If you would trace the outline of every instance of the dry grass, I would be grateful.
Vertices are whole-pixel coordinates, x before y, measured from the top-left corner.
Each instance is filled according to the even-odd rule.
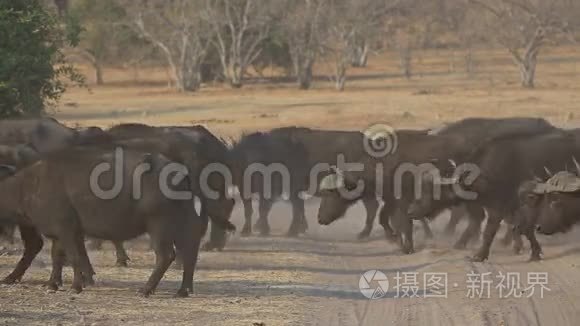
[[[266,129],[279,126],[302,125],[321,128],[360,129],[377,122],[389,123],[397,127],[424,127],[468,116],[503,116],[526,115],[545,117],[556,123],[566,123],[577,118],[577,110],[580,97],[580,68],[575,49],[556,49],[542,54],[538,69],[537,87],[534,91],[519,88],[518,73],[508,57],[501,51],[478,53],[478,73],[470,79],[460,69],[461,53],[431,51],[417,54],[414,77],[409,81],[398,77],[396,58],[389,54],[371,59],[369,68],[352,69],[346,91],[339,93],[324,79],[315,83],[314,89],[309,91],[296,90],[293,84],[250,84],[241,89],[231,89],[221,85],[207,85],[199,92],[191,94],[178,94],[166,87],[164,72],[158,69],[142,72],[141,84],[131,83],[127,72],[112,70],[105,75],[111,86],[91,87],[90,91],[78,88],[67,93],[55,116],[71,124],[108,126],[123,121],[136,121],[154,124],[204,124],[217,133],[236,136],[243,131]],[[456,66],[455,72],[450,72],[453,60]]]
[[[137,79],[132,72],[112,69],[106,71],[107,86],[71,90],[65,96],[55,116],[69,125],[96,125],[105,127],[121,122],[133,121],[154,124],[204,124],[219,135],[236,137],[245,131],[262,130],[280,126],[297,125],[329,129],[362,129],[374,123],[387,123],[399,128],[421,128],[469,116],[503,117],[521,115],[545,117],[555,123],[573,125],[578,122],[580,97],[580,56],[575,48],[559,48],[541,53],[536,90],[523,90],[518,86],[517,71],[503,51],[490,51],[477,54],[478,72],[472,79],[460,71],[462,54],[446,51],[432,51],[416,54],[413,79],[405,80],[398,76],[398,62],[392,53],[372,58],[368,68],[351,70],[346,92],[337,93],[328,81],[317,81],[311,91],[297,91],[293,84],[269,84],[252,83],[237,91],[220,85],[206,85],[201,92],[179,95],[166,87],[166,72],[162,69],[141,70]],[[133,294],[149,275],[154,256],[145,250],[143,242],[132,243],[129,253],[132,259],[130,269],[110,268],[114,258],[111,250],[91,254],[100,284],[80,295],[72,295],[65,291],[48,294],[41,284],[49,275],[49,256],[45,250],[26,276],[23,284],[0,287],[0,324],[108,325],[115,324],[142,325],[146,324],[245,325],[262,322],[266,325],[304,325],[306,316],[314,316],[327,299],[307,292],[300,293],[272,289],[270,285],[316,284],[328,276],[324,269],[334,268],[341,275],[341,265],[329,266],[329,259],[323,260],[326,251],[333,250],[328,241],[305,242],[278,238],[260,239],[251,238],[235,240],[224,253],[203,253],[196,276],[196,295],[188,299],[169,299],[179,284],[179,271],[171,270],[163,281],[156,295],[146,300]],[[18,255],[0,255],[0,273],[5,275],[16,263]],[[381,258],[366,259],[369,267],[382,260],[382,241],[373,248]],[[241,226],[241,212],[238,208],[234,215],[234,222]],[[347,226],[348,239],[353,238],[357,229]],[[326,72],[329,68],[321,63],[316,72]],[[338,256],[332,263],[343,264]],[[70,284],[70,274],[67,274],[66,284]],[[304,247],[309,250],[294,250]]]

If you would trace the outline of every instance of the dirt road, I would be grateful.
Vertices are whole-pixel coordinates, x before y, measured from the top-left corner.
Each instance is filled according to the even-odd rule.
[[[555,238],[540,238],[545,254],[544,262],[526,263],[528,252],[518,256],[496,242],[489,263],[472,263],[466,258],[473,253],[474,247],[464,251],[451,249],[452,239],[444,239],[441,231],[447,219],[444,215],[432,223],[437,240],[423,240],[421,226],[416,226],[417,254],[403,256],[396,246],[385,241],[378,226],[368,242],[355,241],[356,234],[362,229],[364,212],[361,206],[353,207],[345,218],[328,227],[320,227],[315,221],[317,202],[313,200],[307,205],[310,227],[307,235],[299,239],[288,239],[282,236],[290,223],[289,208],[285,203],[276,204],[271,216],[273,236],[241,238],[237,235],[232,236],[226,252],[203,253],[195,279],[195,295],[186,299],[175,299],[171,297],[179,282],[179,271],[171,270],[162,282],[156,294],[148,299],[137,297],[135,292],[150,273],[153,259],[145,240],[138,240],[128,244],[132,260],[128,269],[113,267],[114,255],[109,245],[103,252],[90,252],[97,274],[98,284],[79,295],[69,293],[71,270],[66,270],[65,289],[51,294],[41,284],[49,275],[49,255],[46,246],[21,284],[0,287],[0,324],[99,325],[150,325],[173,324],[196,325],[577,325],[580,318],[580,262],[578,232]],[[377,270],[385,274],[389,283],[382,299],[368,300],[359,290],[360,275],[369,270]],[[0,275],[6,275],[16,262],[20,251],[17,246],[4,248],[0,257]],[[424,284],[424,277],[433,281],[431,272],[447,276],[447,297],[433,298],[445,288]],[[539,285],[526,289],[534,271],[538,277],[547,273],[548,282],[536,281],[546,285],[542,298]],[[241,228],[243,220],[241,208],[237,207],[232,221]],[[508,273],[513,282],[518,274],[521,280],[513,285],[502,282],[499,277]],[[373,280],[368,284],[372,290],[381,284]],[[481,282],[469,282],[477,276],[481,278]],[[400,279],[397,288],[397,272]]]

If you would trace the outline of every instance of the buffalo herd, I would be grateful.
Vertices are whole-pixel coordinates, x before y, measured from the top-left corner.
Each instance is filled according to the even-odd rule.
[[[488,259],[492,243],[502,221],[509,225],[504,242],[514,239],[514,251],[522,251],[522,235],[531,243],[531,260],[541,260],[541,248],[535,232],[548,235],[569,230],[580,218],[580,130],[558,128],[541,118],[514,117],[501,119],[467,118],[437,128],[422,130],[391,130],[387,133],[373,136],[363,132],[287,127],[241,135],[240,139],[229,142],[217,137],[203,126],[151,126],[134,123],[117,125],[105,130],[98,127],[70,128],[51,118],[0,121],[0,236],[11,242],[17,228],[25,249],[14,270],[0,281],[5,284],[18,283],[47,239],[51,241],[52,272],[46,286],[54,290],[62,285],[62,269],[67,262],[74,269],[72,290],[78,293],[93,282],[94,271],[87,253],[85,238],[96,248],[105,240],[113,242],[117,253],[117,265],[127,266],[128,257],[122,243],[147,233],[156,259],[152,274],[140,292],[146,296],[152,293],[174,259],[183,269],[183,279],[176,296],[187,296],[193,290],[193,276],[200,249],[222,251],[226,245],[227,234],[237,229],[229,221],[237,197],[243,205],[245,222],[240,231],[241,236],[250,236],[254,231],[263,236],[270,234],[268,215],[276,200],[288,200],[292,206],[292,220],[286,236],[297,237],[308,231],[304,200],[311,196],[319,197],[318,223],[327,225],[344,216],[349,207],[360,201],[366,209],[366,223],[357,238],[369,238],[377,213],[387,241],[398,242],[405,255],[414,253],[413,226],[415,220],[421,221],[426,237],[433,237],[428,223],[449,208],[452,214],[444,234],[452,235],[460,219],[467,219],[468,225],[454,245],[460,249],[479,238],[484,220],[483,242],[472,260],[481,261]],[[392,151],[375,156],[365,144],[382,140],[391,142]],[[253,199],[258,201],[258,220],[253,224]],[[207,242],[200,244],[212,222]],[[95,191],[95,181],[101,192]]]

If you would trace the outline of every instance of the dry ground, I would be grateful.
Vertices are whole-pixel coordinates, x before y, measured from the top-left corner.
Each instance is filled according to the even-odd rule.
[[[319,227],[315,220],[317,203],[314,199],[307,206],[310,227],[307,235],[299,239],[288,239],[281,236],[241,238],[235,234],[223,253],[203,253],[195,277],[195,295],[186,299],[170,298],[179,284],[179,271],[171,270],[162,282],[156,294],[148,299],[136,297],[135,292],[151,271],[153,256],[147,249],[147,242],[140,239],[129,244],[131,260],[129,269],[112,267],[114,256],[111,249],[90,253],[97,272],[98,284],[79,295],[72,295],[65,290],[49,294],[41,283],[48,278],[50,261],[46,247],[19,285],[0,287],[0,324],[149,325],[177,324],[200,325],[332,325],[577,325],[580,318],[580,264],[578,232],[554,239],[542,238],[546,259],[538,263],[526,263],[526,255],[513,255],[510,249],[495,245],[489,263],[470,263],[466,258],[474,249],[463,251],[449,249],[453,239],[444,239],[440,231],[447,218],[441,216],[434,224],[437,240],[421,240],[422,230],[418,227],[417,254],[402,256],[397,247],[386,242],[377,228],[369,242],[357,242],[354,237],[362,228],[364,212],[361,207],[352,208],[344,219],[328,227]],[[345,92],[337,93],[325,79],[317,81],[314,89],[306,92],[295,90],[292,84],[266,84],[256,80],[239,91],[207,84],[202,91],[194,94],[177,94],[166,88],[163,70],[150,69],[135,77],[125,71],[111,69],[106,72],[108,86],[74,89],[66,95],[54,116],[68,124],[109,126],[122,121],[133,121],[154,124],[204,124],[221,136],[236,137],[244,132],[288,125],[300,125],[330,129],[363,129],[375,123],[386,123],[398,128],[422,128],[469,116],[499,117],[521,115],[544,117],[559,125],[580,126],[580,73],[578,49],[562,48],[543,52],[539,63],[537,90],[523,90],[518,87],[517,72],[502,51],[478,53],[478,73],[470,79],[461,72],[461,53],[432,51],[417,54],[412,80],[399,79],[395,58],[388,54],[371,60],[369,68],[353,70]],[[392,283],[397,272],[448,272],[449,293],[446,299],[396,298],[392,287],[383,299],[368,301],[358,291],[360,274],[370,269],[377,269],[386,273]],[[500,299],[494,289],[490,299],[467,299],[466,273],[471,272],[521,272],[549,272],[549,292],[541,297]],[[0,253],[0,275],[6,275],[20,256],[20,245],[3,247]],[[289,223],[289,207],[279,203],[272,212],[273,234],[282,235]],[[242,210],[237,206],[232,219],[239,228],[242,224]],[[71,284],[69,269],[65,283]],[[426,288],[420,283],[420,295]],[[319,73],[329,68],[321,65]]]

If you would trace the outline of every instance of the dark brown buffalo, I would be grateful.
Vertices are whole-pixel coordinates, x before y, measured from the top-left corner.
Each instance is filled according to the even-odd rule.
[[[475,164],[479,171],[479,176],[474,180],[467,181],[466,174],[460,173],[452,178],[453,183],[442,187],[441,199],[436,200],[432,197],[434,177],[425,173],[422,196],[412,204],[407,212],[413,216],[421,216],[425,214],[430,214],[460,203],[471,203],[483,206],[487,210],[488,219],[484,233],[484,241],[482,246],[473,258],[476,262],[486,260],[489,256],[490,247],[501,222],[504,218],[512,221],[520,208],[520,199],[518,193],[519,187],[526,181],[545,174],[546,169],[554,171],[562,170],[573,165],[572,156],[580,157],[580,132],[575,132],[558,130],[550,133],[533,136],[508,136],[493,140],[481,146],[472,153],[465,162]],[[533,247],[531,259],[536,260],[540,258],[539,245],[532,230],[526,229],[523,231]],[[454,191],[453,186],[473,192],[477,197],[470,199],[460,196]],[[446,171],[453,170],[451,166],[438,166],[439,171]]]
[[[348,171],[340,168],[336,169],[337,173],[329,176],[321,181],[321,188],[325,189],[318,215],[319,223],[328,224],[342,214],[348,205],[360,198],[365,191],[371,191],[375,193],[380,190],[385,204],[381,213],[381,225],[390,223],[397,232],[403,251],[407,253],[413,253],[412,226],[412,219],[406,217],[406,208],[413,197],[413,187],[416,182],[413,177],[415,173],[406,173],[399,175],[400,171],[408,165],[417,166],[424,163],[429,163],[440,158],[460,157],[465,154],[466,148],[465,144],[466,140],[462,137],[428,135],[411,131],[399,130],[397,134],[398,142],[398,150],[384,157],[377,158],[367,155],[360,158],[357,162],[363,165],[362,171]],[[364,185],[364,192],[353,193],[351,197],[345,196],[344,190],[353,192],[359,183]],[[427,214],[416,217],[421,220],[426,216],[432,217],[436,215]],[[466,232],[463,237],[468,240],[471,234]],[[378,166],[381,174],[377,174]]]
[[[268,220],[268,215],[274,202],[286,195],[293,206],[293,219],[286,236],[294,237],[306,231],[307,225],[303,200],[300,196],[301,192],[306,191],[308,176],[307,152],[301,143],[291,141],[288,137],[271,132],[267,133],[258,132],[243,136],[233,147],[230,152],[233,180],[239,191],[244,208],[245,222],[242,232],[243,237],[252,234],[252,217],[253,213],[252,198],[255,194],[259,199],[259,217],[255,226],[261,235],[270,235],[270,228]]]
[[[569,231],[576,222],[577,224],[580,211],[579,199],[580,189],[580,165],[575,157],[572,157],[575,172],[562,171],[550,176],[545,182],[540,178],[526,181],[520,185],[518,194],[520,206],[516,214],[517,220],[516,230],[524,234],[532,234],[536,232],[547,235]],[[531,260],[540,260],[542,251],[538,242],[534,241],[535,237],[531,237],[531,241],[532,253]]]
[[[210,240],[204,246],[204,250],[223,249],[226,241],[225,231],[235,229],[228,221],[235,202],[228,194],[228,185],[224,176],[219,173],[211,173],[207,178],[208,187],[218,196],[210,196],[201,187],[200,183],[203,170],[215,164],[229,170],[229,156],[228,149],[224,142],[215,136],[203,126],[166,126],[156,127],[140,124],[120,124],[109,129],[105,135],[97,135],[98,142],[102,144],[111,143],[133,148],[161,153],[173,160],[186,166],[190,173],[191,186],[195,195],[201,202],[201,214],[203,218],[209,217],[212,222]]]
[[[41,234],[53,240],[52,258],[53,269],[49,282],[50,288],[57,288],[62,282],[61,274],[65,253],[72,263],[74,274],[72,289],[78,293],[82,290],[83,282],[92,280],[93,271],[84,246],[84,236],[120,241],[131,239],[148,232],[156,255],[156,264],[153,273],[141,291],[145,296],[152,293],[174,258],[174,246],[183,254],[183,280],[177,295],[187,296],[193,285],[193,275],[203,230],[208,223],[196,214],[192,201],[175,200],[168,197],[160,190],[160,182],[171,182],[160,178],[162,171],[171,161],[161,155],[129,150],[123,151],[123,161],[119,160],[117,153],[110,150],[94,148],[74,148],[51,154],[42,160],[22,170],[0,183],[0,211],[5,216],[14,216],[20,230],[25,249],[22,258],[13,271],[1,282],[9,284],[19,281],[43,245]],[[118,193],[106,198],[97,194],[90,181],[96,166],[104,164],[114,167],[122,161],[121,170],[102,174],[95,182],[103,189],[112,189],[119,180],[121,186]],[[134,176],[139,169],[141,178],[140,197],[135,197]],[[189,182],[181,182],[176,188],[183,190],[190,189]],[[144,165],[150,168],[143,170]]]
[[[294,142],[302,144],[306,150],[308,170],[312,171],[314,167],[320,164],[336,165],[340,155],[347,162],[363,162],[369,159],[370,155],[365,149],[364,144],[367,140],[362,132],[352,131],[319,130],[306,128],[292,127],[273,129],[272,134],[288,137]],[[325,219],[326,224],[344,216],[346,210],[361,199],[367,211],[366,223],[364,228],[357,237],[362,240],[370,235],[379,206],[378,195],[369,187],[355,200],[340,202],[333,209],[332,218]],[[391,204],[386,201],[380,212],[380,222],[388,239],[392,240],[394,234],[389,222]],[[401,131],[403,137],[407,135],[425,135],[428,131],[418,130]],[[318,185],[320,181],[329,171],[327,170],[318,174],[316,180],[309,180],[309,183]],[[425,220],[421,218],[427,237],[431,236],[431,231]]]
[[[493,138],[501,137],[505,135],[511,135],[523,133],[543,133],[556,130],[549,122],[541,118],[522,117],[500,118],[484,118],[476,117],[474,118],[467,118],[448,124],[443,127],[431,130],[430,134],[465,137],[470,146],[475,147],[479,145],[482,141],[486,141]],[[451,212],[451,218],[445,230],[446,235],[451,235],[455,233],[455,228],[462,217],[467,215],[466,209],[461,207],[454,207]],[[512,232],[507,232],[503,242],[506,245],[510,243]],[[516,242],[516,251],[518,244]],[[482,212],[477,213],[482,215]]]

